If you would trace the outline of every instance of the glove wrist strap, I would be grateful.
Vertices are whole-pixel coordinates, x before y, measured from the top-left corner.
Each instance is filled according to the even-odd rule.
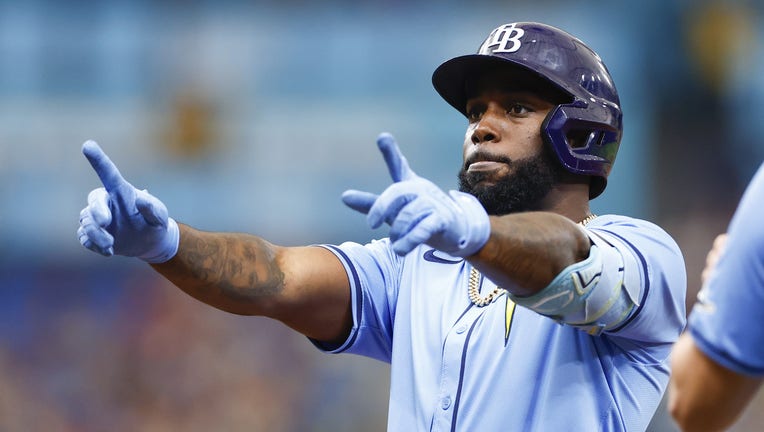
[[[148,263],[155,264],[163,263],[168,261],[176,255],[179,247],[179,228],[176,221],[172,218],[168,218],[167,225],[167,231],[166,235],[160,243],[152,250],[138,257],[140,259]]]
[[[465,234],[459,241],[459,249],[451,255],[462,257],[470,256],[478,252],[485,244],[489,240],[491,230],[489,217],[483,206],[473,195],[456,191],[450,191],[450,195],[461,204],[461,207],[464,212],[464,217],[467,222],[468,231]]]

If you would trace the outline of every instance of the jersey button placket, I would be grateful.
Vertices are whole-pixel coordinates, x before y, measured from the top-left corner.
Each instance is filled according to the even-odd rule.
[[[443,350],[443,360],[438,401],[439,407],[434,414],[433,431],[450,430],[453,413],[455,399],[457,395],[462,368],[462,356],[464,351],[469,328],[481,314],[480,308],[473,308],[465,314],[452,326],[445,339]]]
[[[446,396],[441,399],[441,407],[443,410],[447,410],[451,405],[451,398],[450,396]]]

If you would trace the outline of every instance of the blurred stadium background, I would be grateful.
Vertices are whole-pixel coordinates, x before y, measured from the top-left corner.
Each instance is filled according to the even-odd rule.
[[[625,134],[608,190],[592,204],[596,213],[625,213],[659,222],[679,241],[688,264],[688,308],[695,299],[705,255],[715,235],[723,230],[745,185],[764,156],[764,9],[758,1],[684,0],[621,2],[543,0],[527,1],[232,1],[0,1],[0,431],[368,431],[385,429],[389,367],[355,356],[329,356],[317,352],[305,339],[269,319],[233,316],[195,302],[136,261],[119,257],[107,259],[84,250],[76,240],[77,217],[97,179],[79,150],[84,139],[97,139],[131,182],[160,196],[175,218],[203,229],[251,232],[282,244],[335,243],[386,235],[367,229],[364,219],[343,206],[338,197],[348,187],[380,191],[390,181],[373,141],[380,131],[394,132],[415,170],[446,188],[454,188],[465,121],[431,89],[430,74],[444,59],[474,51],[490,29],[505,22],[525,20],[545,21],[578,35],[602,55],[618,84],[625,114]],[[761,396],[733,431],[760,431],[764,422]],[[663,408],[652,421],[651,431],[676,431]]]

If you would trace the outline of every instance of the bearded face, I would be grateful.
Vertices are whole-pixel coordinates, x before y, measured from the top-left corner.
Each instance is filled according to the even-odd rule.
[[[539,209],[539,202],[548,194],[560,179],[563,168],[556,161],[547,146],[543,146],[541,154],[521,159],[511,160],[506,157],[480,153],[476,153],[463,166],[458,175],[460,191],[469,193],[477,197],[489,215],[501,215]],[[497,179],[487,172],[468,172],[467,168],[472,161],[477,159],[490,160],[507,164],[510,168],[509,173]]]

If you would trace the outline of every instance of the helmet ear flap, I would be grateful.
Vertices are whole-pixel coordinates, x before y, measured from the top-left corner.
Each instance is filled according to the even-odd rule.
[[[592,176],[592,181],[590,191],[590,199],[598,196],[604,189],[606,182],[606,178],[611,168],[617,152],[620,140],[620,130],[615,128],[613,124],[620,124],[620,117],[612,115],[605,110],[594,110],[590,107],[583,106],[579,103],[559,105],[548,114],[541,127],[542,136],[547,145],[551,146],[558,159],[566,170],[578,174]]]
[[[572,130],[566,134],[569,147],[573,149],[586,148],[592,145],[600,144],[603,137],[603,134],[599,131],[582,129],[580,130]]]

